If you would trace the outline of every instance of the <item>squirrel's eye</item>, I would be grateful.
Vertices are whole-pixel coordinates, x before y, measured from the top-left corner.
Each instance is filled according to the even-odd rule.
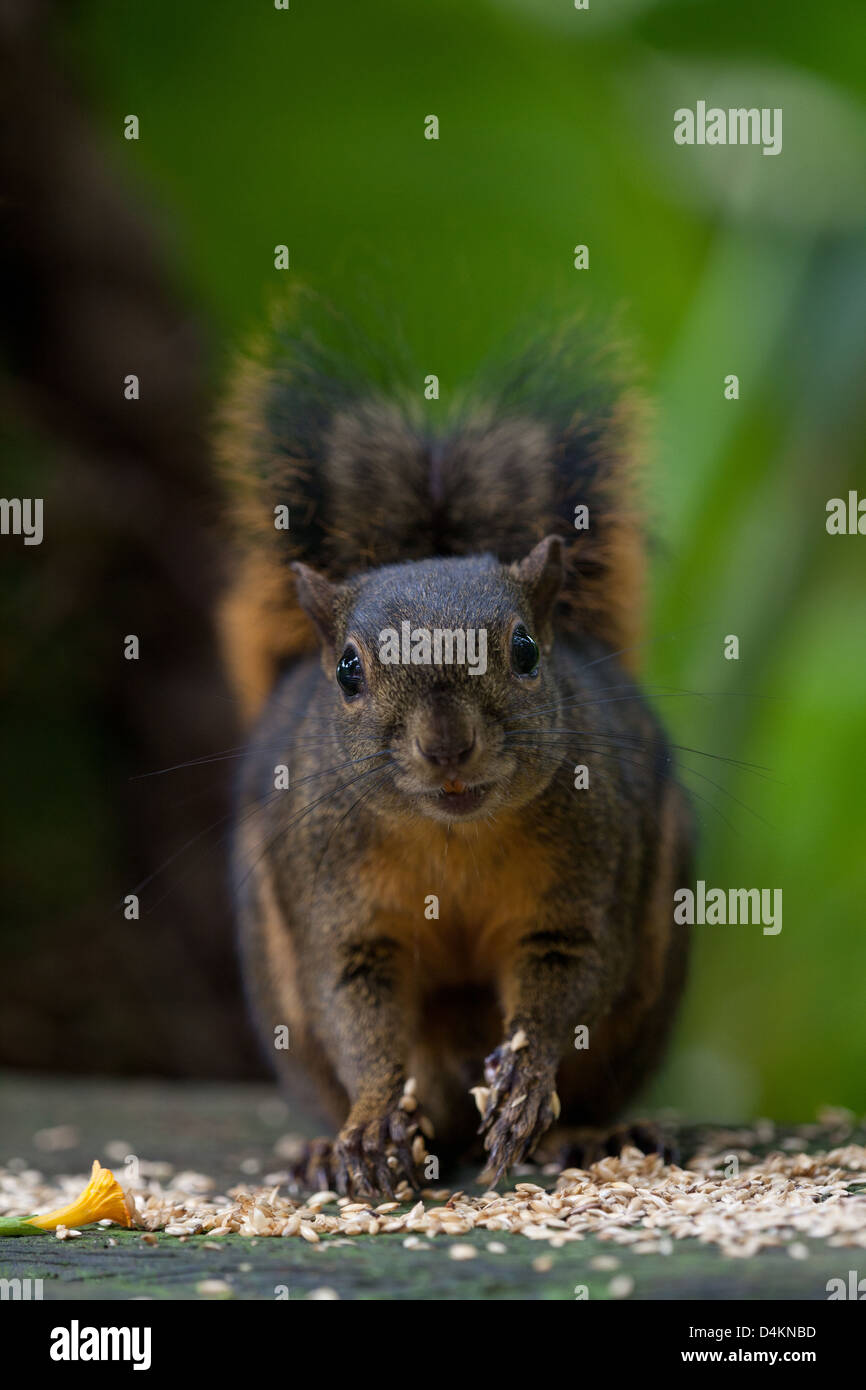
[[[540,656],[538,645],[523,625],[519,623],[514,629],[511,640],[511,660],[514,671],[519,675],[528,676],[536,675]]]
[[[355,649],[349,645],[345,650],[336,667],[336,679],[344,694],[349,698],[358,695],[364,686],[364,672],[360,657]]]

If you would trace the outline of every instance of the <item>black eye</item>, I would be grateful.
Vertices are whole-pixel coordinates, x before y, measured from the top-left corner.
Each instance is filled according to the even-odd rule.
[[[349,646],[345,650],[336,667],[336,679],[344,694],[349,698],[358,695],[364,686],[364,674],[361,660],[357,652],[353,647]]]
[[[527,676],[536,675],[540,656],[538,645],[523,625],[519,623],[514,629],[511,640],[511,660],[513,669],[517,674]]]

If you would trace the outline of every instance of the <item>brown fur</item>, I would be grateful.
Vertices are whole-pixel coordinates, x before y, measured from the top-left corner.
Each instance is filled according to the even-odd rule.
[[[417,404],[384,400],[375,394],[335,407],[321,422],[319,433],[302,447],[274,435],[267,425],[268,406],[293,384],[292,362],[268,359],[260,343],[238,366],[219,435],[219,451],[230,492],[235,541],[234,576],[221,606],[219,624],[226,664],[246,719],[259,713],[277,673],[291,657],[316,649],[315,634],[297,599],[289,563],[306,560],[337,582],[369,568],[437,555],[472,555],[486,550],[506,562],[516,561],[545,534],[560,534],[572,583],[565,585],[556,622],[561,631],[593,636],[624,652],[625,665],[634,669],[644,607],[645,547],[636,474],[642,406],[629,390],[597,418],[577,408],[560,431],[526,413],[497,417],[495,405],[467,406],[456,422],[435,433],[425,426]],[[276,531],[272,511],[279,502],[291,505],[291,530]],[[574,531],[574,506],[590,505],[591,530]]]
[[[468,1089],[486,1079],[491,1092],[482,1122],[490,1181],[531,1150],[562,1108],[563,1124],[604,1123],[614,1118],[658,1062],[683,982],[687,937],[673,925],[673,892],[689,875],[690,822],[661,730],[618,654],[635,641],[643,597],[643,543],[632,479],[632,408],[616,401],[546,414],[518,392],[467,408],[435,434],[422,426],[418,405],[333,384],[285,348],[243,369],[222,441],[244,544],[221,617],[227,660],[247,714],[258,718],[244,764],[235,845],[235,873],[246,982],[264,1041],[287,1024],[292,1048],[273,1057],[281,1073],[306,1072],[340,1130],[335,1141],[319,1141],[304,1178],[358,1193],[389,1189],[395,1176],[417,1177],[408,1147],[414,1127],[399,1104],[404,1081],[414,1075],[442,1156],[467,1149],[478,1121]],[[485,629],[489,669],[480,677],[459,666],[387,665],[376,660],[380,634],[401,624]],[[538,668],[523,673],[514,665],[515,626],[535,635]],[[467,783],[482,810],[461,820],[447,796]],[[360,672],[357,689],[341,692],[333,673],[345,654]],[[291,530],[275,531],[272,510],[280,503],[291,507]],[[573,763],[591,766],[590,788],[574,790]],[[574,532],[574,505],[590,506],[590,530]],[[274,768],[290,767],[290,790],[275,793]],[[576,1026],[590,1028],[590,1050],[574,1050]]]

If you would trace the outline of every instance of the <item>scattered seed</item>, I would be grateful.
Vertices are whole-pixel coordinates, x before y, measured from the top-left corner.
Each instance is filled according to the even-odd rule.
[[[324,1191],[307,1196],[285,1193],[285,1175],[270,1174],[264,1186],[251,1181],[220,1193],[209,1175],[176,1171],[165,1162],[141,1162],[130,1194],[135,1202],[134,1225],[144,1246],[156,1247],[160,1231],[212,1251],[220,1250],[220,1238],[241,1233],[258,1240],[273,1237],[299,1238],[322,1250],[340,1241],[390,1234],[399,1236],[406,1250],[426,1250],[437,1237],[458,1237],[451,1250],[469,1249],[453,1258],[472,1258],[478,1250],[459,1240],[474,1230],[485,1235],[490,1253],[506,1253],[505,1236],[520,1236],[555,1249],[596,1236],[613,1250],[589,1259],[589,1268],[611,1274],[620,1267],[613,1251],[627,1246],[638,1254],[671,1255],[678,1241],[697,1240],[731,1257],[748,1258],[770,1247],[785,1250],[791,1259],[809,1259],[811,1241],[822,1240],[835,1249],[866,1250],[866,1144],[852,1142],[849,1117],[833,1112],[831,1125],[801,1126],[797,1146],[782,1137],[779,1148],[760,1159],[754,1156],[761,1135],[770,1133],[767,1121],[751,1129],[705,1130],[703,1147],[684,1169],[630,1147],[585,1169],[571,1168],[554,1174],[550,1190],[539,1183],[539,1170],[522,1164],[515,1170],[520,1179],[509,1190],[465,1193],[426,1187],[419,1201],[401,1181],[393,1199],[374,1206]],[[20,1159],[0,1167],[0,1214],[15,1217],[65,1206],[87,1181],[78,1176],[47,1179]],[[738,1176],[727,1176],[730,1153],[739,1157]],[[79,1233],[60,1227],[56,1239],[73,1240]],[[822,1151],[807,1153],[818,1141],[826,1143]]]
[[[612,1299],[621,1299],[628,1298],[634,1290],[634,1279],[628,1275],[622,1274],[614,1277],[610,1282],[608,1286],[608,1291]]]

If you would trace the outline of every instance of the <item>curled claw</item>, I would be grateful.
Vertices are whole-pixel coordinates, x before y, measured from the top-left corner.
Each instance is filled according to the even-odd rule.
[[[289,1164],[289,1186],[294,1190],[309,1189],[322,1191],[330,1188],[333,1174],[332,1151],[332,1142],[326,1138],[303,1142],[298,1153]]]
[[[334,1189],[342,1196],[348,1195],[349,1189],[349,1172],[344,1153],[340,1145],[334,1145],[334,1160],[333,1175]]]
[[[404,1092],[402,1100],[374,1118],[348,1122],[335,1140],[322,1139],[306,1142],[290,1167],[290,1182],[293,1187],[303,1189],[334,1190],[341,1195],[367,1201],[381,1195],[393,1199],[400,1184],[405,1182],[416,1192],[420,1188],[419,1167],[424,1157],[423,1135],[432,1135],[432,1128],[420,1109],[412,1092]],[[411,1103],[406,1105],[407,1095]]]
[[[364,1132],[363,1151],[368,1173],[375,1189],[390,1197],[394,1197],[394,1187],[391,1170],[388,1165],[387,1158],[388,1141],[390,1137],[389,1120],[387,1118],[370,1123]]]
[[[320,1139],[312,1141],[309,1147],[306,1169],[306,1178],[308,1185],[320,1191],[324,1191],[329,1188],[331,1179],[331,1146],[328,1140]]]
[[[370,1179],[367,1168],[367,1160],[364,1148],[364,1127],[354,1126],[342,1132],[334,1144],[338,1172],[335,1175],[339,1195],[351,1195],[365,1199],[375,1196],[375,1188]]]
[[[393,1198],[397,1186],[404,1180],[416,1191],[419,1186],[417,1168],[412,1156],[411,1141],[418,1129],[417,1121],[408,1122],[405,1114],[399,1108],[387,1115],[344,1133],[337,1141],[337,1147],[345,1150],[348,1176],[344,1195],[354,1195],[366,1198],[379,1194]]]
[[[496,1048],[485,1060],[484,1071],[487,1092],[482,1111],[481,1123],[477,1132],[481,1134],[486,1132],[497,1110],[501,1096],[509,1092],[513,1084],[517,1065],[516,1055],[512,1050],[509,1043],[505,1043]],[[485,1088],[475,1088],[476,1093]],[[476,1095],[476,1104],[480,1098]]]
[[[416,1134],[420,1132],[418,1123],[414,1118],[410,1120],[402,1109],[398,1109],[390,1116],[390,1138],[395,1148],[397,1160],[396,1176],[400,1179],[405,1179],[414,1190],[418,1191],[420,1186],[417,1171],[417,1166],[412,1154],[412,1141]]]
[[[490,1158],[482,1176],[482,1181],[492,1186],[501,1179],[509,1168],[528,1157],[539,1138],[549,1126],[553,1119],[552,1109],[544,1097],[532,1096],[515,1112],[513,1105],[501,1113],[486,1135],[485,1146]]]

